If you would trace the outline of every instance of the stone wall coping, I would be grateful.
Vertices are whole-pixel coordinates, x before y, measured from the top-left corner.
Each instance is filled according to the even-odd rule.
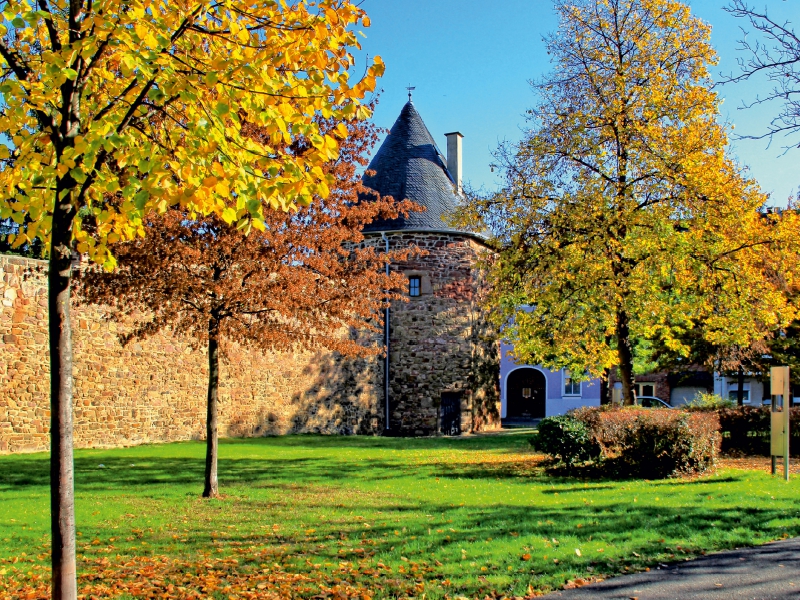
[[[442,228],[444,229],[412,229],[390,230],[379,232],[363,232],[364,237],[382,237],[382,234],[389,235],[408,234],[412,233],[419,234],[445,234],[455,236],[470,238],[480,243],[489,250],[491,248],[486,237],[478,233],[468,232],[457,230]]]
[[[19,266],[44,266],[48,264],[48,260],[37,259],[11,254],[0,254],[0,263],[5,264]]]
[[[45,259],[38,259],[22,256],[15,254],[0,254],[0,261],[6,261],[12,264],[24,264],[28,263],[37,264],[48,264],[49,261]]]

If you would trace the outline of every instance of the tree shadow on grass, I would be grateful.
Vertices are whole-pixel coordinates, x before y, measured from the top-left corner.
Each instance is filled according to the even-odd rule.
[[[487,437],[425,439],[326,436],[308,434],[278,437],[220,440],[219,476],[223,484],[250,483],[261,485],[291,481],[303,483],[337,483],[352,479],[393,479],[429,469],[431,476],[462,477],[516,477],[520,474],[513,469],[487,467],[483,469],[467,464],[452,463],[452,469],[442,473],[435,462],[410,465],[405,452],[448,449],[459,451],[497,449],[498,440]],[[178,445],[184,455],[187,447],[193,456],[164,456],[170,452],[170,445],[148,445],[114,451],[77,450],[74,458],[76,486],[109,489],[122,488],[127,486],[140,487],[156,484],[192,485],[203,480],[203,442],[188,442]],[[49,486],[49,454],[43,453],[10,455],[0,458],[4,464],[0,471],[0,490]],[[360,450],[393,451],[387,457],[365,458],[361,455],[343,461],[340,450]],[[316,455],[305,457],[269,456],[270,447],[278,451],[285,449],[314,450]],[[227,456],[226,447],[235,455],[241,447],[250,447],[265,458]],[[510,439],[501,450],[514,453],[527,450],[527,443]]]
[[[728,475],[724,477],[719,477],[712,479],[705,478],[673,479],[665,480],[669,481],[670,485],[683,486],[699,486],[720,483],[725,483],[741,481],[741,477]]]
[[[304,484],[326,484],[337,485],[343,481],[354,479],[389,479],[407,474],[398,463],[378,460],[366,460],[349,463],[343,463],[332,458],[292,458],[258,459],[242,458],[230,459],[220,458],[218,468],[221,485],[247,484],[260,485],[293,483]],[[204,473],[204,463],[200,458],[130,457],[119,458],[104,456],[75,458],[75,479],[76,491],[85,488],[115,490],[170,484],[178,486],[202,484]],[[4,469],[0,476],[0,490],[19,489],[26,487],[49,487],[49,464],[47,460],[15,457],[13,469]]]
[[[274,488],[276,493],[242,495],[218,502],[203,502],[195,497],[165,505],[149,493],[162,491],[166,484],[193,486],[199,496],[203,474],[202,443],[194,457],[163,456],[165,447],[138,448],[136,452],[78,453],[76,460],[76,492],[92,495],[97,489],[141,498],[143,507],[136,518],[121,514],[116,519],[82,524],[87,537],[129,536],[148,541],[148,552],[188,556],[221,549],[234,553],[251,546],[266,547],[287,570],[311,570],[310,562],[369,561],[395,564],[424,563],[426,580],[449,578],[458,594],[479,595],[495,590],[522,596],[532,580],[536,588],[557,587],[576,574],[613,574],[691,557],[705,550],[729,548],[800,533],[800,500],[782,500],[779,506],[706,503],[705,483],[731,489],[746,476],[666,481],[664,487],[680,486],[682,506],[664,505],[642,496],[637,503],[610,482],[587,481],[586,488],[571,478],[529,474],[470,460],[468,455],[460,462],[437,463],[435,454],[426,462],[409,464],[403,451],[389,458],[361,453],[354,457],[331,451],[330,455],[252,458],[221,457],[220,464],[221,489]],[[421,485],[444,474],[452,480],[465,479],[464,488],[471,488],[475,480],[528,482],[535,477],[557,488],[540,490],[549,500],[520,503],[518,497],[498,495],[482,505],[456,506],[456,500],[445,496],[432,501],[390,485],[371,485],[398,477],[417,477]],[[3,458],[5,468],[0,469],[0,490],[26,489],[45,498],[50,477],[47,455],[20,455]],[[146,511],[163,511],[168,508],[177,514],[200,515],[177,541],[166,525],[152,533],[137,521]],[[326,446],[324,436],[256,440],[257,445],[335,447],[342,443]],[[367,440],[356,440],[361,448],[389,442],[385,448],[406,449],[395,440]],[[485,580],[480,580],[470,562],[487,568]],[[91,546],[86,555],[102,551]],[[587,494],[582,504],[577,493]],[[131,552],[122,547],[113,552]]]
[[[219,461],[219,474],[222,485],[282,486],[288,484],[340,485],[346,483],[385,481],[408,477],[457,480],[540,480],[557,485],[583,483],[581,487],[555,490],[560,493],[609,489],[621,479],[607,476],[599,478],[571,477],[564,473],[545,473],[539,456],[522,454],[509,460],[473,462],[468,453],[461,462],[450,459],[445,463],[437,461],[435,455],[427,459],[416,454],[414,461],[408,461],[402,453],[366,458],[362,455],[345,458],[338,452],[313,456],[281,456],[258,458],[225,456],[225,445],[235,446],[245,442],[228,441],[223,447]],[[203,481],[204,463],[199,451],[197,457],[163,456],[165,446],[137,447],[137,454],[121,455],[107,451],[100,454],[78,452],[74,461],[76,489],[98,489],[111,490],[169,484],[179,486],[197,485]],[[4,456],[3,461],[9,463],[0,470],[0,490],[47,487],[49,483],[49,458],[42,454]],[[297,447],[302,444],[296,438],[289,443],[283,437],[266,440],[249,440],[250,444],[269,444],[284,447]],[[668,480],[670,485],[701,486],[712,481],[704,478]],[[315,442],[327,442],[326,436],[310,437],[302,443],[316,448],[333,448]],[[739,477],[729,475],[724,478],[714,478],[713,483],[731,483],[739,481]],[[633,476],[621,480],[636,480]],[[543,493],[555,493],[547,489]]]
[[[539,477],[546,476],[551,482],[581,482],[585,484],[594,483],[632,481],[638,480],[653,481],[669,481],[678,485],[702,485],[709,481],[705,476],[715,473],[711,468],[703,472],[687,475],[679,473],[674,475],[666,474],[669,468],[650,468],[646,465],[631,465],[621,460],[609,459],[602,461],[594,461],[576,465],[566,465],[552,458],[539,459],[535,468],[528,469],[528,476]],[[440,474],[444,477],[480,478],[484,476],[485,467],[480,464],[474,467]],[[521,475],[519,464],[508,464],[501,468],[496,469],[496,473],[508,476]],[[723,479],[717,478],[713,482],[738,482],[741,478],[730,475]]]
[[[252,532],[222,538],[204,531],[181,545],[181,553],[193,553],[226,548],[236,550],[244,546],[267,547],[286,571],[311,572],[311,563],[348,561],[425,566],[426,580],[449,578],[453,583],[452,592],[477,597],[493,591],[522,595],[530,582],[538,589],[558,587],[581,573],[607,576],[637,570],[663,562],[677,562],[708,551],[731,548],[779,537],[782,532],[796,536],[800,531],[798,523],[782,528],[768,524],[786,518],[786,510],[763,508],[664,507],[651,504],[619,502],[596,506],[537,507],[500,503],[475,510],[438,502],[410,503],[395,500],[382,507],[380,518],[399,519],[402,525],[373,524],[366,533],[363,521],[352,520],[352,508],[363,514],[364,505],[344,508],[337,519],[314,525],[315,529],[270,536]],[[487,566],[486,576],[511,577],[502,590],[474,576],[475,565]],[[291,499],[284,499],[270,508],[284,517],[283,526],[290,523]],[[397,574],[392,576],[398,584],[414,576]],[[433,520],[421,523],[420,514],[435,515]],[[249,562],[246,552],[239,558],[243,566]],[[157,544],[150,543],[152,551],[160,551]],[[397,527],[404,529],[398,537]]]
[[[474,565],[488,565],[488,573],[502,574],[510,565],[517,585],[515,590],[501,590],[510,595],[524,595],[529,581],[536,588],[560,586],[580,574],[610,575],[639,570],[665,562],[678,562],[712,550],[727,549],[774,539],[782,534],[800,535],[797,510],[793,514],[796,522],[784,528],[769,524],[788,516],[785,510],[765,508],[706,508],[702,506],[666,507],[645,503],[619,502],[601,506],[567,507],[539,507],[499,504],[477,510],[459,509],[443,504],[422,504],[419,509],[433,515],[441,514],[461,525],[454,531],[441,526],[441,532],[430,535],[424,527],[409,528],[405,535],[422,540],[413,551],[402,548],[389,532],[384,533],[390,539],[370,547],[377,557],[385,562],[388,555],[396,560],[401,554],[413,562],[435,556],[438,561],[467,571],[474,570]],[[458,575],[447,574],[456,584],[454,591],[469,596],[498,591],[475,580],[458,586]],[[505,546],[505,556],[498,557],[496,548],[484,543],[486,539]],[[358,528],[344,529],[345,533],[358,534]],[[382,532],[374,531],[371,536],[379,536]]]
[[[548,489],[542,490],[542,494],[554,494],[577,493],[590,493],[597,490],[613,489],[617,486],[609,485],[597,485],[595,484],[591,485],[587,485],[578,487],[566,488],[561,487],[557,489]]]
[[[258,438],[228,438],[221,441],[222,444],[239,445],[249,445],[253,444],[272,446],[279,448],[381,449],[398,451],[439,450],[443,449],[462,450],[489,450],[515,452],[529,451],[528,435],[520,435],[514,431],[507,434],[483,435],[467,435],[451,437],[416,437],[350,436],[310,434],[299,434]]]

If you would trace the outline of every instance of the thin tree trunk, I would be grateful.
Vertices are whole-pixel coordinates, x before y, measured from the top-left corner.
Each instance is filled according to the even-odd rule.
[[[611,404],[611,397],[609,381],[610,375],[610,369],[604,369],[601,381],[600,395],[601,397],[601,404]]]
[[[72,197],[68,191],[75,185],[62,179],[57,182],[56,199],[53,216],[48,281],[51,418],[50,428],[51,444],[50,471],[53,598],[57,600],[73,600],[77,599],[73,450],[73,408],[72,347],[70,315],[71,254],[72,225],[75,211],[71,203]]]
[[[738,370],[737,377],[737,403],[739,407],[743,407],[744,403],[744,375],[743,368],[740,366]]]
[[[209,321],[209,343],[208,347],[209,371],[207,407],[207,419],[205,481],[203,497],[210,498],[218,496],[217,462],[218,458],[218,419],[217,415],[219,372],[219,320],[213,316]]]
[[[635,399],[633,387],[633,357],[630,340],[630,332],[628,315],[623,309],[617,312],[616,326],[618,355],[620,376],[623,388],[623,405],[631,405],[635,404]]]

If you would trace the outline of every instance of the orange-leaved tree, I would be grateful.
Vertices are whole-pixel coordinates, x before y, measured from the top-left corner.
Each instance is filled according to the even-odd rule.
[[[349,0],[269,0],[205,2],[198,0],[95,0],[6,0],[0,29],[0,94],[0,127],[12,144],[0,146],[0,218],[12,218],[20,227],[10,241],[19,247],[39,237],[49,250],[49,317],[51,380],[51,517],[54,598],[76,598],[72,445],[72,354],[69,313],[72,251],[82,252],[111,269],[116,264],[108,245],[146,234],[144,216],[177,205],[189,215],[216,215],[245,229],[264,226],[264,210],[282,210],[327,194],[328,184],[320,166],[337,155],[336,137],[319,133],[314,115],[339,118],[364,117],[369,113],[358,101],[373,88],[383,65],[378,59],[355,84],[347,79],[354,62],[350,50],[358,46],[356,28],[369,25],[365,13]],[[244,122],[262,127],[270,136],[260,141],[243,133]],[[304,152],[298,154],[288,142],[303,141]]]
[[[382,252],[381,247],[365,242],[361,229],[377,217],[392,218],[416,208],[411,202],[378,197],[362,186],[358,171],[376,138],[374,126],[364,121],[351,121],[338,159],[325,165],[323,170],[334,178],[329,195],[289,213],[271,208],[264,211],[265,228],[244,236],[216,215],[191,217],[186,210],[170,210],[163,216],[146,220],[147,236],[112,247],[120,266],[110,274],[97,267],[87,269],[76,286],[83,300],[106,305],[117,320],[133,319],[133,326],[122,338],[123,342],[152,335],[166,328],[189,337],[195,346],[208,346],[207,429],[204,498],[218,495],[217,462],[217,413],[220,359],[226,344],[234,343],[267,351],[325,348],[347,357],[377,354],[382,348],[371,335],[349,335],[355,331],[378,332],[382,321],[381,311],[389,300],[400,298],[396,291],[405,281],[399,273],[385,273],[385,264],[406,259],[411,249]],[[322,124],[323,131],[339,125],[329,120]]]

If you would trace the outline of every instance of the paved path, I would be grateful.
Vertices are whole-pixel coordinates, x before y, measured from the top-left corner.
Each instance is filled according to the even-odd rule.
[[[617,577],[598,583],[579,588],[552,593],[544,597],[554,599],[589,599],[686,600],[693,599],[716,600],[745,600],[800,599],[800,537],[756,547],[718,553],[638,574]]]

